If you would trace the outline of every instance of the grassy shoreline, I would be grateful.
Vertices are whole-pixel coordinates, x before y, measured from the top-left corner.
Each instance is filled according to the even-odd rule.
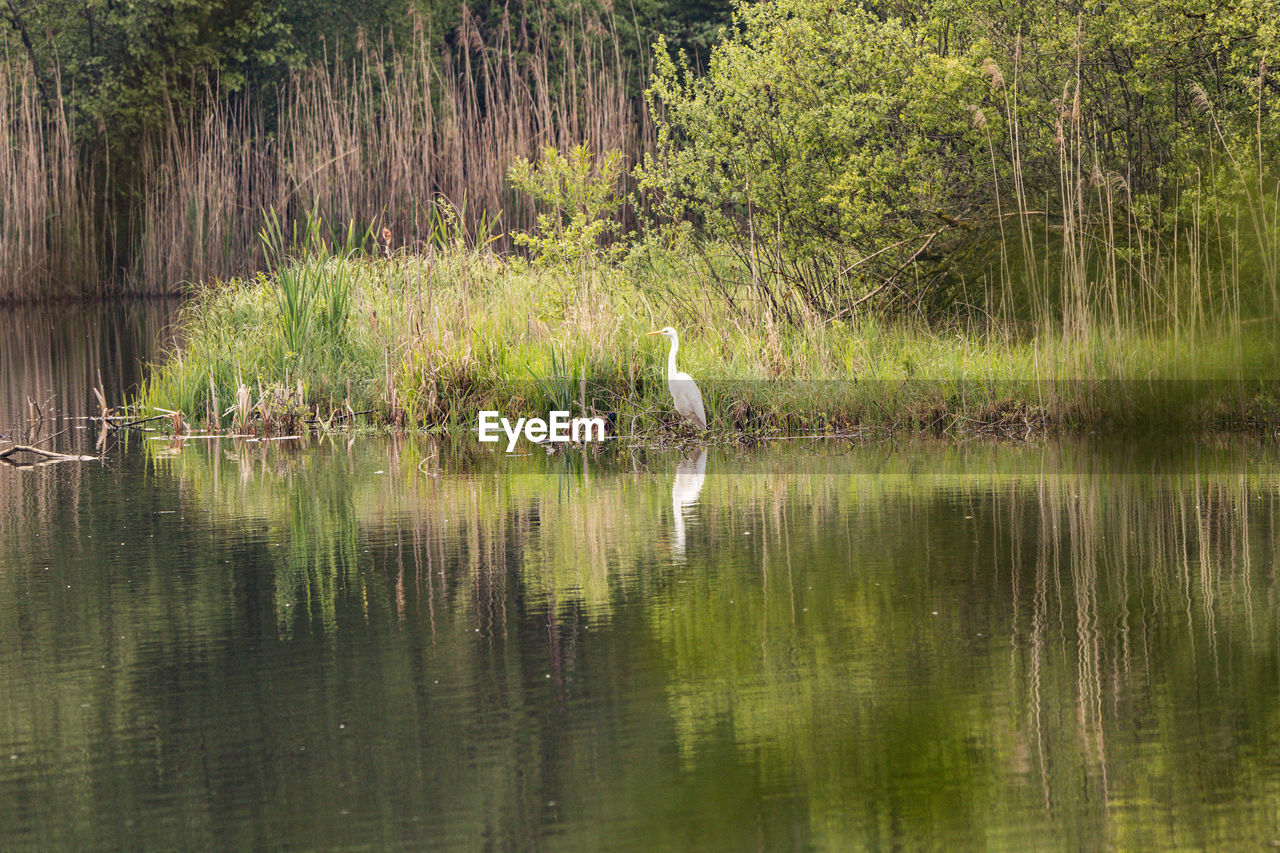
[[[1049,432],[1148,429],[1160,431],[1237,430],[1272,433],[1280,423],[1279,340],[1272,321],[1239,321],[1142,331],[1102,327],[1066,332],[1014,333],[1007,324],[931,326],[903,320],[776,321],[766,307],[756,311],[744,293],[733,309],[692,269],[672,260],[662,272],[594,263],[552,272],[459,245],[455,248],[384,258],[309,256],[282,264],[274,273],[198,287],[179,317],[180,344],[155,369],[133,404],[140,409],[181,411],[185,421],[214,429],[275,433],[369,422],[405,430],[456,431],[473,428],[480,409],[496,409],[512,416],[543,414],[552,409],[613,415],[617,431],[661,437],[681,434],[665,384],[666,343],[644,333],[668,324],[681,331],[679,366],[700,382],[709,412],[711,441],[789,434],[844,434],[873,429],[992,434],[1019,437]]]

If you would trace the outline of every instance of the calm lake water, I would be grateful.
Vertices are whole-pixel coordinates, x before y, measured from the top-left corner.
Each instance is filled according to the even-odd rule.
[[[472,442],[336,438],[301,442],[160,441],[141,435],[107,442],[102,461],[19,471],[0,466],[0,849],[170,848],[755,849],[1268,847],[1280,840],[1280,450],[1245,439],[1126,444],[839,443],[685,453],[626,449],[508,457]],[[69,386],[102,355],[63,356],[33,372],[45,331],[9,339],[3,381],[34,374]],[[164,319],[139,318],[116,351],[146,354]],[[3,388],[0,433],[22,418],[23,389]],[[94,453],[95,431],[71,430],[54,443]],[[137,377],[136,361],[117,359],[119,394]],[[89,399],[68,401],[64,412],[90,411]]]

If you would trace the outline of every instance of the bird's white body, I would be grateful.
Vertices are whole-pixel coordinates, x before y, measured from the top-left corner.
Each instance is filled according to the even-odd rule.
[[[661,334],[671,342],[668,360],[667,379],[668,387],[673,399],[675,408],[678,413],[701,429],[707,429],[707,421],[701,393],[691,376],[678,370],[676,360],[679,344],[678,334],[671,326],[649,334]]]

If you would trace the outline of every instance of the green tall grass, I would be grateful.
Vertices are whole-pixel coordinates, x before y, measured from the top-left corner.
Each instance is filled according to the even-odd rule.
[[[1192,331],[1090,327],[1069,336],[1020,337],[1001,325],[939,327],[911,321],[805,319],[791,324],[740,311],[724,300],[705,297],[704,285],[673,257],[660,277],[649,267],[585,266],[572,272],[543,270],[503,259],[484,248],[461,248],[421,256],[297,258],[275,273],[207,289],[186,309],[182,352],[154,372],[139,401],[144,405],[202,413],[212,397],[233,400],[242,378],[258,397],[284,388],[319,422],[348,411],[371,411],[370,421],[411,428],[471,428],[481,408],[530,415],[560,408],[590,414],[616,413],[619,429],[650,432],[676,426],[664,379],[666,348],[643,333],[670,323],[681,331],[680,367],[700,381],[715,434],[844,433],[873,427],[1025,435],[1060,428],[1273,428],[1280,409],[1275,393],[1280,347],[1274,324],[1203,323]],[[319,333],[327,308],[314,283],[325,279],[349,285],[350,313],[344,334]],[[284,320],[292,303],[302,313],[306,340],[290,339]],[[291,303],[281,295],[295,287],[312,294]]]

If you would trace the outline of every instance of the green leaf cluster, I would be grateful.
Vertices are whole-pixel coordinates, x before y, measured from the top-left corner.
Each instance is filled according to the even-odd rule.
[[[1041,255],[1067,233],[1088,235],[1070,249],[1088,264],[1088,240],[1107,247],[1108,262],[1124,260],[1131,243],[1148,245],[1213,221],[1218,255],[1255,252],[1268,280],[1274,280],[1276,182],[1280,151],[1280,28],[1280,0],[1156,0],[1148,4],[1015,0],[922,0],[867,3],[850,0],[765,0],[737,5],[732,26],[724,30],[702,75],[660,38],[649,96],[659,143],[637,174],[648,204],[664,222],[687,222],[734,251],[741,266],[777,300],[795,297],[821,311],[839,312],[875,293],[897,294],[944,280],[980,279],[997,263],[991,245],[1018,238],[1018,213],[1036,216],[1037,239],[1024,229],[1021,247],[998,251],[1007,276],[1013,251]]]
[[[314,62],[349,58],[362,42],[406,36],[424,16],[444,31],[457,17],[458,9],[435,0],[375,0],[359,4],[327,0],[142,0],[8,0],[0,6],[0,44],[14,56],[24,56],[40,79],[47,99],[65,98],[75,112],[82,137],[101,137],[127,151],[140,134],[157,131],[217,98],[245,91],[268,93],[273,86]]]
[[[514,187],[531,198],[539,209],[534,231],[513,233],[513,242],[529,251],[536,265],[544,267],[565,267],[599,259],[611,260],[618,247],[606,243],[620,228],[614,215],[621,203],[617,189],[624,172],[622,151],[609,150],[597,158],[584,143],[563,154],[553,147],[545,147],[537,161],[519,157],[509,169],[508,177]]]
[[[837,295],[823,286],[842,279],[857,288],[849,273],[868,263],[884,269],[899,265],[917,249],[905,241],[928,229],[939,211],[960,216],[978,190],[975,167],[984,152],[966,106],[981,97],[982,83],[975,67],[939,53],[900,20],[880,18],[858,3],[773,0],[738,7],[736,23],[714,50],[707,75],[700,77],[670,58],[663,41],[657,45],[658,64],[649,94],[659,127],[659,147],[640,172],[641,187],[657,196],[660,211],[672,217],[694,217],[711,236],[727,240],[756,272],[793,280],[815,303],[824,304]]]

